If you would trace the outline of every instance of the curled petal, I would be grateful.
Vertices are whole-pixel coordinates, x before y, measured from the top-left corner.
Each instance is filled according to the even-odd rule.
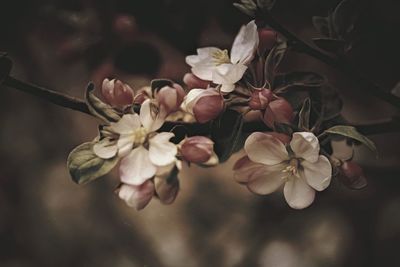
[[[254,20],[241,28],[233,43],[231,53],[231,59],[232,63],[239,63],[246,64],[250,63],[253,58],[259,42],[259,38],[258,34],[257,27]]]
[[[159,133],[153,137],[149,141],[149,157],[152,163],[158,166],[162,166],[170,164],[174,162],[176,158],[175,157],[177,153],[177,146],[173,143],[169,141],[175,134],[168,132],[162,132],[164,133]]]
[[[167,114],[165,110],[161,108],[155,111],[149,98],[142,103],[140,111],[140,121],[145,129],[146,129],[150,132],[153,132],[159,129],[163,124],[165,120]]]
[[[154,176],[156,172],[156,167],[150,160],[149,155],[149,151],[142,146],[139,146],[133,150],[125,157],[121,161],[119,172],[120,172],[120,178],[122,182],[127,184],[134,185],[139,185],[143,183],[147,180]]]
[[[141,126],[140,122],[139,115],[135,114],[125,114],[118,122],[114,123],[111,124],[110,129],[114,132],[122,135],[123,134],[129,134]]]
[[[124,184],[119,188],[118,194],[119,198],[120,198],[125,201],[128,206],[131,207],[135,208],[136,210],[140,210],[147,206],[147,205],[151,200],[154,194],[155,188],[154,184],[150,179],[142,184],[137,186],[135,186]]]
[[[245,157],[240,158],[235,164],[233,168],[234,172],[234,178],[237,182],[242,183],[247,183],[249,182],[252,175],[263,167],[265,165],[258,163],[256,163],[250,160],[248,156],[243,156]]]
[[[252,161],[263,164],[268,165],[274,165],[282,162],[288,159],[288,154],[285,145],[281,141],[274,137],[265,133],[255,132],[248,137],[245,143],[245,150],[248,156]]]
[[[93,147],[93,152],[99,157],[103,159],[108,159],[112,158],[117,154],[118,148],[115,141],[110,141],[110,139],[106,138],[96,143]]]
[[[222,90],[220,91],[228,93],[234,90],[234,84],[238,82],[243,76],[246,70],[247,70],[247,66],[244,65],[239,63],[240,64],[232,64],[226,63],[228,64],[222,64],[216,67],[215,70],[212,75],[212,81],[216,84],[218,84],[225,85],[225,87],[220,89]]]
[[[317,162],[311,163],[307,161],[302,161],[303,173],[304,177],[308,184],[316,190],[321,191],[325,189],[329,186],[331,180],[332,172],[332,168],[330,163],[328,159],[324,156],[320,155]]]
[[[292,141],[290,142],[290,146],[293,151],[298,158],[302,158],[309,162],[313,163],[317,161],[319,157],[319,152],[320,148],[318,139],[313,133],[309,132],[295,132],[292,137]]]
[[[315,196],[315,190],[311,187],[301,178],[294,177],[289,179],[285,184],[284,189],[284,195],[286,200],[290,207],[297,209],[302,209],[307,207],[313,203]]]

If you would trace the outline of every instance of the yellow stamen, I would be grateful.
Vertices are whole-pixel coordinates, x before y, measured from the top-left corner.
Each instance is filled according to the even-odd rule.
[[[298,170],[300,163],[299,165],[299,160],[295,158],[293,158],[289,161],[289,165],[283,170],[282,171],[285,175],[285,176],[281,178],[286,180],[292,177],[299,177],[299,173]]]
[[[146,140],[147,134],[148,134],[147,130],[143,127],[141,127],[137,129],[132,133],[132,138],[135,146],[140,145],[142,145]]]
[[[212,56],[216,65],[220,65],[226,63],[230,63],[230,59],[228,54],[228,50],[224,49],[226,50],[219,50],[213,53]]]

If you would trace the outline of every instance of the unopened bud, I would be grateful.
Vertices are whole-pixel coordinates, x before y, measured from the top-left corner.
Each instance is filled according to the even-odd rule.
[[[128,206],[131,207],[135,208],[136,210],[140,210],[147,206],[147,205],[151,200],[154,195],[155,190],[155,186],[151,180],[148,180],[142,184],[138,186],[129,185],[125,184],[121,185],[117,193],[118,193],[119,198],[120,198],[125,201]]]
[[[364,173],[362,169],[356,162],[352,161],[346,161],[341,165],[340,170],[342,175],[340,176],[343,183],[347,186],[352,189],[359,189],[364,188],[367,184],[367,182]]]
[[[218,117],[221,112],[223,111],[224,107],[224,100],[218,91],[214,88],[209,88],[207,89],[192,89],[185,98],[183,105],[185,110],[193,115],[199,123],[205,123]]]
[[[155,97],[158,102],[160,106],[164,108],[167,114],[169,114],[175,112],[179,110],[184,98],[185,94],[185,92],[182,87],[178,84],[173,84],[173,87],[167,86],[162,87],[156,94]]]
[[[252,93],[251,98],[249,103],[249,107],[254,110],[262,110],[266,109],[268,105],[273,98],[273,94],[271,90],[269,89],[263,89],[259,90],[256,90]]]
[[[293,109],[289,102],[283,98],[279,98],[269,103],[267,108],[264,114],[263,120],[269,127],[273,128],[275,123],[283,123],[290,124],[294,118],[294,114]]]
[[[208,138],[203,136],[193,136],[186,139],[182,141],[181,148],[180,152],[184,160],[189,162],[201,164],[199,163],[205,163],[210,160],[213,155],[214,151],[213,150],[214,142]]]
[[[259,48],[258,48],[260,55],[264,54],[267,50],[271,50],[275,45],[276,44],[278,35],[276,34],[278,33],[273,30],[269,29],[261,28],[262,29],[258,29],[259,41]]]
[[[121,82],[121,81],[113,79],[113,80],[104,79],[103,82],[101,92],[106,102],[112,106],[119,107],[124,107],[133,103],[134,93],[134,92],[130,86]]]
[[[206,89],[209,85],[212,82],[204,80],[203,80],[191,73],[186,73],[183,78],[183,82],[186,84],[189,89],[197,88]]]

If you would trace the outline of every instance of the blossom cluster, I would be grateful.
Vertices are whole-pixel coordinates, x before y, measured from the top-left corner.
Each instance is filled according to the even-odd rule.
[[[192,71],[183,77],[184,87],[170,80],[154,80],[151,85],[136,91],[122,81],[105,79],[101,88],[102,101],[91,93],[87,93],[88,106],[92,113],[104,121],[98,137],[87,146],[75,149],[68,158],[71,174],[79,184],[106,174],[118,164],[119,176],[118,196],[133,208],[142,209],[155,197],[165,204],[173,203],[179,191],[178,173],[184,165],[197,164],[201,166],[213,166],[224,160],[239,149],[244,148],[245,155],[235,163],[232,175],[237,182],[244,185],[253,193],[264,195],[269,194],[283,187],[283,194],[289,206],[296,209],[308,207],[315,199],[316,191],[323,191],[329,186],[333,175],[339,172],[345,179],[346,183],[359,188],[363,187],[364,175],[361,168],[352,160],[354,140],[371,146],[370,140],[360,135],[354,128],[344,126],[324,127],[329,119],[323,116],[334,112],[321,105],[316,105],[310,97],[299,97],[298,91],[316,90],[324,84],[323,79],[318,74],[299,72],[283,74],[276,71],[286,52],[286,42],[273,30],[257,26],[255,20],[242,27],[234,40],[230,51],[212,47],[198,48],[196,54],[185,57]],[[182,138],[171,125],[187,127],[202,125],[210,132],[198,134],[187,132]],[[229,123],[227,130],[212,126],[220,124],[226,114],[235,114],[235,123]],[[244,123],[262,123],[262,129],[248,131],[243,128]],[[219,139],[227,137],[222,146]],[[241,146],[239,139],[245,140]]]

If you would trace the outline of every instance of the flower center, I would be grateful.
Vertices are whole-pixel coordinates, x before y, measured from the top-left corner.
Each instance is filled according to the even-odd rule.
[[[299,173],[298,170],[300,163],[298,159],[296,158],[291,158],[288,165],[284,170],[281,171],[286,175],[282,178],[284,179],[288,179],[292,177],[299,177]]]
[[[213,53],[212,56],[214,60],[214,62],[217,66],[222,64],[229,63],[230,63],[230,59],[228,54],[228,50],[224,49],[226,50],[219,50]]]
[[[137,129],[132,133],[133,141],[134,139],[134,144],[135,146],[142,145],[146,140],[148,134],[147,130],[143,127],[141,127]]]

